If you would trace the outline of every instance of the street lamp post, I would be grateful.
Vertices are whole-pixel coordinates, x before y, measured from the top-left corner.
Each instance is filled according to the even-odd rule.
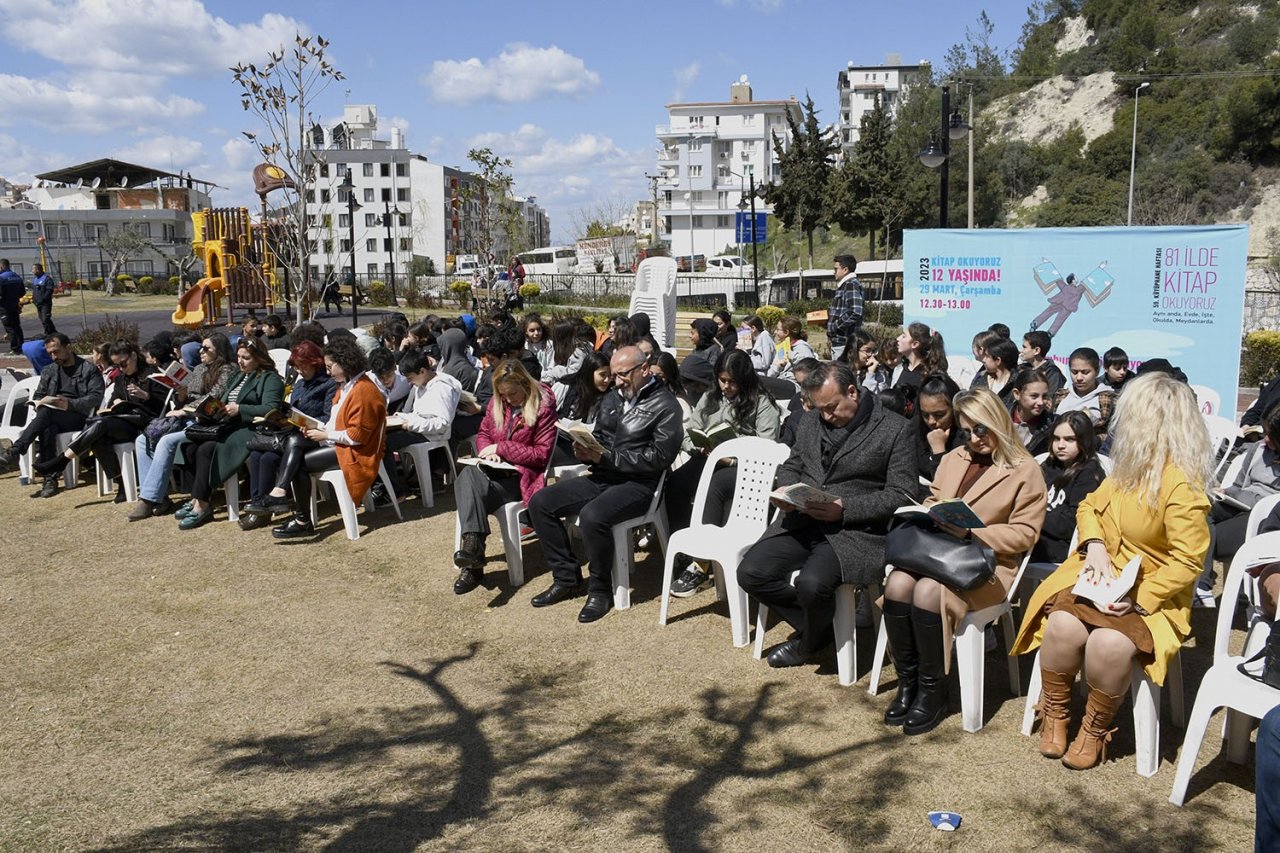
[[[386,231],[390,261],[389,281],[391,292],[392,305],[398,307],[395,282],[396,270],[395,244],[392,235],[391,223],[393,214],[399,216],[399,210],[392,210],[389,202],[384,202],[384,213],[382,218]]]
[[[340,188],[346,191],[350,248],[351,268],[352,314],[352,328],[358,327],[358,315],[359,293],[356,275],[356,245],[355,240],[354,217],[355,211],[361,206],[355,201],[354,192],[355,188],[350,168],[348,168]]]
[[[939,228],[948,228],[949,141],[950,137],[950,96],[949,85],[941,87],[941,131],[939,135],[931,135],[928,147],[917,155],[919,159],[925,166],[940,169],[940,195]]]
[[[1139,93],[1145,88],[1150,86],[1150,82],[1144,82],[1134,89],[1134,114],[1131,149],[1131,159],[1128,201],[1127,226],[1132,226],[1133,210],[1134,184],[1136,158],[1136,139],[1138,120],[1138,113]]]
[[[970,81],[968,96],[968,123],[964,121],[958,111],[952,113],[949,120],[948,131],[950,139],[955,140],[967,137],[967,227],[972,230],[975,226],[974,205],[974,131],[975,118],[973,100],[974,94],[973,85]]]

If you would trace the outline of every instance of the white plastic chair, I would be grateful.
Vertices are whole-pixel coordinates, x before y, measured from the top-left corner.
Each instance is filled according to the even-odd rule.
[[[267,351],[275,365],[277,371],[282,379],[287,375],[290,357],[290,349],[276,348]]]
[[[774,441],[757,437],[739,437],[720,444],[709,453],[694,497],[691,527],[673,533],[666,549],[659,624],[666,626],[670,600],[670,587],[673,580],[675,555],[679,553],[716,563],[715,579],[718,600],[728,599],[732,637],[735,648],[749,644],[748,605],[747,596],[737,583],[737,567],[747,550],[754,545],[767,527],[770,507],[769,499],[777,469],[788,457],[790,449]],[[701,524],[711,478],[720,459],[736,459],[735,491],[730,515],[724,526]]]
[[[836,607],[833,619],[833,630],[837,661],[838,683],[842,686],[850,686],[857,681],[856,665],[857,653],[856,630],[856,604],[857,586],[843,582],[836,588]],[[757,608],[756,637],[753,653],[755,659],[762,659],[768,612],[768,606],[762,603]],[[879,587],[873,584],[867,587],[863,594],[874,600],[879,597]],[[796,571],[790,576],[790,583],[794,583],[800,572]]]
[[[675,326],[676,302],[674,294],[677,268],[675,259],[667,257],[656,257],[645,259],[637,266],[628,314],[647,313],[651,321],[651,334],[661,347],[675,346]]]
[[[1169,802],[1182,805],[1210,718],[1219,707],[1227,707],[1227,760],[1241,765],[1247,758],[1252,720],[1261,718],[1280,702],[1280,692],[1238,672],[1237,667],[1247,657],[1230,655],[1228,647],[1235,608],[1223,607],[1218,610],[1212,666],[1205,674],[1198,689],[1177,767]],[[1224,601],[1234,601],[1239,594],[1246,567],[1280,560],[1280,531],[1260,535],[1246,541],[1233,559],[1224,584]],[[1262,631],[1252,632],[1250,639],[1261,639]],[[1246,656],[1255,644],[1246,643]]]
[[[630,573],[634,563],[634,554],[631,541],[631,530],[652,524],[660,548],[665,553],[668,547],[668,532],[666,515],[662,500],[667,471],[663,470],[649,505],[644,514],[615,523],[612,528],[614,544],[614,564],[611,571],[614,588],[614,607],[619,610],[630,609]],[[566,519],[566,528],[573,529],[577,527],[577,514]]]
[[[1012,618],[1011,601],[1019,586],[1029,560],[1029,552],[1023,558],[1003,601],[995,605],[967,613],[955,627],[954,642],[958,678],[960,683],[963,727],[966,732],[976,732],[982,729],[984,722],[985,628],[998,621],[1003,631],[1006,649],[1012,649],[1015,631]],[[878,691],[880,674],[887,649],[887,636],[882,614],[877,639],[869,691],[874,696]],[[1018,658],[1009,654],[1008,661],[1010,690],[1016,698],[1021,694]],[[892,571],[892,566],[887,566],[886,575]]]
[[[506,502],[491,514],[496,518],[504,547],[504,556],[507,564],[508,578],[512,588],[524,585],[524,578],[521,527],[519,519],[521,513],[525,511],[527,505],[521,500]],[[460,520],[455,512],[455,551],[460,549],[462,532],[460,526]],[[549,459],[546,475],[549,479],[552,468]]]
[[[318,492],[320,483],[326,483],[331,487],[339,507],[347,538],[351,540],[358,540],[360,536],[355,503],[347,487],[341,467],[311,474],[311,496],[310,511],[313,522],[318,518]],[[378,476],[390,497],[398,519],[403,520],[403,516],[396,498],[394,489],[384,464],[379,462]],[[374,507],[371,489],[364,497],[364,506],[367,511],[373,511]],[[229,494],[227,502],[231,503]]]
[[[1280,493],[1261,498],[1251,509],[1246,526],[1246,541],[1258,535],[1261,524],[1280,503]],[[1257,579],[1246,573],[1242,579],[1243,589],[1248,602],[1247,625],[1250,630],[1263,616],[1261,590]]]
[[[1219,416],[1221,412],[1221,397],[1217,391],[1207,386],[1199,385],[1190,385],[1191,389],[1195,394],[1201,414],[1207,416]]]
[[[135,444],[131,441],[112,445],[112,450],[115,454],[118,462],[126,497],[129,502],[137,502],[139,488],[135,456]],[[104,497],[112,493],[112,487],[99,461],[97,468],[97,492],[99,497]]]
[[[16,415],[19,406],[25,406],[34,394],[40,379],[34,376],[18,381],[11,390],[0,415],[0,439],[7,439],[12,442],[20,437],[25,426],[16,423]],[[24,485],[32,480],[32,455],[29,451],[19,456],[19,478]]]
[[[1216,460],[1221,452],[1222,456],[1215,469],[1215,475],[1220,475],[1228,463],[1226,461],[1229,456],[1230,450],[1238,434],[1238,429],[1234,423],[1217,415],[1205,415],[1204,421],[1209,433],[1211,441],[1211,457]]]
[[[452,454],[449,448],[447,439],[420,442],[401,448],[394,452],[406,456],[411,460],[417,475],[421,497],[424,507],[434,508],[434,491],[432,481],[430,461],[430,451],[437,449],[443,449],[448,460],[450,483],[456,482],[456,468]]]

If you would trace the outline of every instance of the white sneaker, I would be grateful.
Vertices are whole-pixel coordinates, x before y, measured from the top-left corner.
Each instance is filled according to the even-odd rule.
[[[1194,589],[1193,601],[1192,604],[1193,608],[1216,609],[1217,603],[1212,591],[1197,585]]]

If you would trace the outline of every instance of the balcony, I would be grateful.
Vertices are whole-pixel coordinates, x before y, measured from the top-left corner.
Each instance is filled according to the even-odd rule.
[[[718,136],[718,129],[713,125],[681,125],[677,126],[667,125],[656,125],[655,130],[655,135],[660,138],[684,138],[693,137],[712,138]]]

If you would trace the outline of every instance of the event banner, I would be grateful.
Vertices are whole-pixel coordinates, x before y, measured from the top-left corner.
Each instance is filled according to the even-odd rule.
[[[996,321],[1007,324],[1017,345],[1028,330],[1039,329],[1052,334],[1051,358],[1066,370],[1067,356],[1077,347],[1089,347],[1101,354],[1115,345],[1126,351],[1133,369],[1148,359],[1164,358],[1184,371],[1193,385],[1206,386],[1220,396],[1220,415],[1235,419],[1248,232],[1248,225],[1027,229],[957,229],[907,230],[904,236],[904,321],[926,323],[944,336],[948,354],[972,359],[972,337]]]

